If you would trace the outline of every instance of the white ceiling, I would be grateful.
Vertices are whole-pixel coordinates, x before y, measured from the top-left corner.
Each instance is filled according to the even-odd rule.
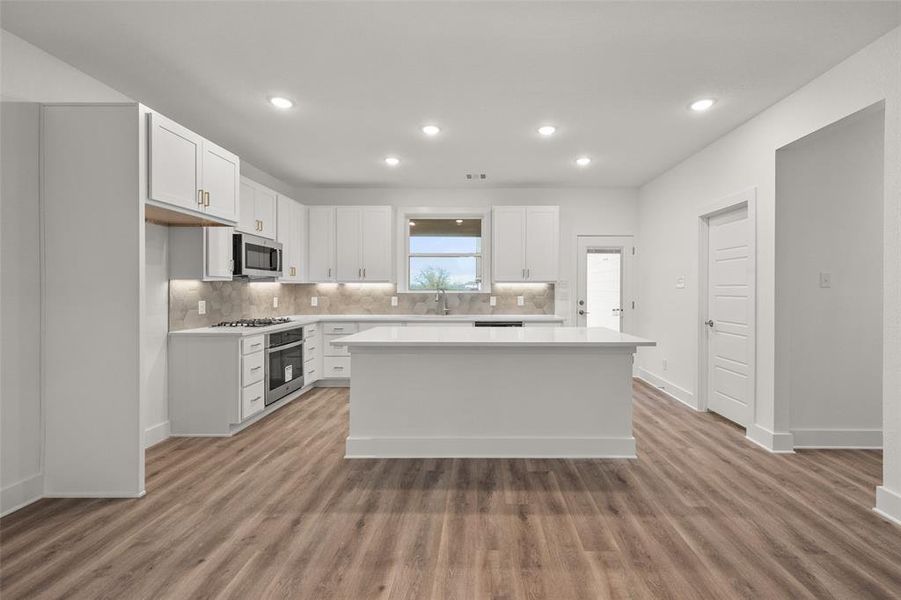
[[[460,186],[635,186],[643,183],[782,98],[899,23],[898,2],[622,2],[359,2],[2,2],[2,27],[238,153],[242,158],[293,185]],[[706,115],[688,112],[688,102],[708,95],[720,100]],[[285,95],[297,101],[294,109],[281,113],[267,104],[268,95]],[[441,136],[426,140],[419,128],[428,121],[442,126]],[[558,125],[558,134],[545,140],[534,131],[543,122]],[[581,154],[593,156],[592,166],[581,170],[572,163]],[[487,172],[487,182],[465,182],[465,172]],[[382,159],[390,153],[403,159],[399,168],[387,168]]]

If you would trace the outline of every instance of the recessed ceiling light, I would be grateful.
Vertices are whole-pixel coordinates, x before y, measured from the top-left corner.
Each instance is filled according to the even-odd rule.
[[[575,161],[578,166],[583,167],[588,166],[591,162],[591,158],[586,156],[584,156],[576,159],[576,161]]]
[[[706,98],[694,101],[690,106],[691,110],[698,112],[702,112],[707,110],[713,106],[716,102],[714,99]]]
[[[538,128],[538,132],[543,136],[550,136],[554,134],[556,130],[556,127],[551,125],[545,125]]]
[[[286,98],[276,96],[269,99],[270,103],[274,106],[281,109],[288,109],[294,106],[294,102]]]
[[[439,127],[435,125],[426,125],[422,127],[422,131],[425,135],[429,136],[433,136],[437,135],[441,131]]]
[[[389,166],[393,167],[399,165],[400,161],[400,159],[396,157],[391,156],[384,158],[384,162]]]

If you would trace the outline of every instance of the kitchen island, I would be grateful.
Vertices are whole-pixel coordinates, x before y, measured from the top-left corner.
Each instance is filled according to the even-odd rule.
[[[409,327],[378,327],[332,341],[350,348],[353,373],[350,396],[350,425],[345,457],[352,458],[514,457],[629,458],[636,457],[632,425],[632,358],[638,347],[655,345],[652,341],[602,328],[435,328]]]

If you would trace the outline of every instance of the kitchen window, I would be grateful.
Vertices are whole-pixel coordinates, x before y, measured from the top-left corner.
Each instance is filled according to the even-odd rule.
[[[413,217],[407,219],[408,238],[407,257],[408,291],[434,291],[438,289],[463,292],[479,292],[482,288],[482,218],[425,218]]]

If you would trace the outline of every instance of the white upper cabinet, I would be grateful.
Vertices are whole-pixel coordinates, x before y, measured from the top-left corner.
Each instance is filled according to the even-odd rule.
[[[195,279],[207,281],[230,281],[233,277],[232,243],[234,229],[230,227],[168,227],[169,275],[170,279]]]
[[[336,226],[336,264],[338,281],[357,281],[363,279],[362,268],[362,210],[356,207],[337,207],[335,220]]]
[[[520,207],[495,207],[493,211],[493,241],[492,245],[493,259],[493,276],[495,281],[525,281],[525,210]]]
[[[150,113],[150,134],[149,195],[150,199],[184,208],[201,211],[203,203],[200,180],[200,168],[203,139],[198,135],[159,114]]]
[[[276,213],[276,207],[278,194],[272,190],[247,178],[241,177],[240,182],[240,210],[237,227],[238,231],[274,240],[277,234]]]
[[[149,117],[149,169],[148,199],[154,202],[211,216],[219,220],[233,223],[237,220],[239,164],[238,157],[160,114],[150,112]]]
[[[527,281],[554,282],[558,279],[559,245],[559,210],[557,206],[535,206],[526,208],[525,264]]]
[[[558,277],[559,243],[559,206],[534,206],[526,207],[504,206],[493,208],[493,280],[499,282],[555,282]]]
[[[350,206],[328,207],[309,207],[309,281],[370,282],[393,282],[392,247],[392,210],[390,206],[368,206],[364,207]]]
[[[233,275],[233,235],[234,229],[230,227],[204,227],[205,261],[204,280],[231,280]]]
[[[373,281],[388,282],[392,281],[392,210],[390,206],[362,207],[362,254],[361,258],[363,281]]]
[[[313,282],[331,282],[336,281],[335,252],[335,208],[330,206],[310,206],[307,213],[308,225],[308,258],[309,280]]]
[[[215,216],[233,221],[237,218],[238,210],[240,177],[238,157],[222,148],[208,141],[204,141],[202,155],[202,187],[204,196],[205,212]]]
[[[305,281],[305,271],[304,266],[306,242],[306,207],[295,201],[285,196],[279,195],[277,201],[277,239],[282,245],[283,276],[278,281],[289,283],[299,283]]]

